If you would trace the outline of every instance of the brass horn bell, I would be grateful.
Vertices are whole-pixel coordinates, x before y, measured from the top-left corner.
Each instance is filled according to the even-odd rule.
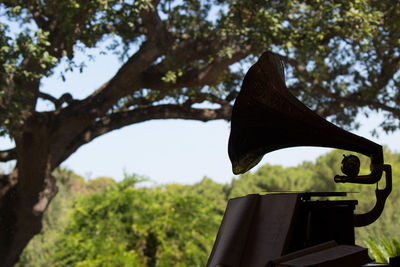
[[[234,103],[231,120],[231,130],[229,139],[228,150],[234,174],[240,174],[249,170],[257,164],[266,153],[283,148],[302,146],[315,146],[335,148],[353,151],[366,155],[371,159],[371,174],[359,176],[357,171],[351,169],[353,159],[345,158],[342,164],[347,174],[335,177],[335,182],[346,182],[366,184],[378,183],[384,171],[391,166],[383,164],[383,153],[382,146],[369,140],[346,131],[325,120],[307,107],[291,94],[285,84],[284,67],[280,56],[270,52],[265,52],[249,70],[244,78],[240,92]],[[391,189],[387,180],[386,192],[380,192],[381,198],[377,194],[379,205],[384,205],[385,200]]]

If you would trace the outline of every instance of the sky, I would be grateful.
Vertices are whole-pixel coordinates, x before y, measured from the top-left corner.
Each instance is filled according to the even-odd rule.
[[[230,130],[228,122],[220,120],[208,122],[181,120],[154,120],[125,127],[102,136],[83,146],[66,160],[61,166],[68,168],[88,179],[104,176],[111,177],[117,180],[123,179],[124,173],[141,175],[148,178],[155,184],[179,183],[190,184],[196,183],[206,176],[219,183],[229,183],[233,177],[227,151],[227,146]],[[95,61],[86,62],[87,66],[81,74],[77,70],[65,74],[66,82],[63,82],[59,74],[66,64],[61,64],[57,67],[53,76],[42,80],[41,90],[59,98],[66,91],[71,93],[75,99],[84,98],[112,77],[122,64],[114,55],[103,55],[97,54]],[[264,164],[278,164],[286,167],[299,165],[304,161],[312,161],[330,150],[326,148],[301,147],[280,150],[268,153],[261,162],[253,171]],[[362,127],[358,130],[352,132],[383,145],[387,145],[394,152],[400,152],[400,132],[388,135],[381,132],[379,138],[372,137],[370,132],[378,126],[382,117],[378,114],[372,114],[369,118],[359,117]],[[12,142],[5,138],[0,138],[0,149],[6,149],[12,146]],[[44,110],[51,108],[52,104],[45,102],[40,102],[37,109]],[[0,168],[7,170],[11,168],[10,164],[1,164]],[[84,57],[78,53],[77,59]]]

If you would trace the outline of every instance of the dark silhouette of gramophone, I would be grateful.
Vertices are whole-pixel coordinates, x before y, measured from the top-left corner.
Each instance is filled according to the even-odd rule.
[[[241,89],[233,107],[228,151],[234,174],[242,174],[256,165],[266,153],[283,148],[302,146],[318,146],[342,149],[357,152],[367,156],[371,159],[370,168],[371,172],[367,175],[359,175],[360,161],[356,155],[344,155],[341,168],[344,174],[333,177],[335,182],[342,183],[377,184],[385,172],[386,185],[384,189],[376,189],[376,205],[366,214],[353,214],[358,200],[329,200],[329,197],[346,196],[345,192],[321,192],[283,193],[262,195],[254,194],[229,200],[228,205],[209,259],[207,266],[334,266],[368,266],[369,260],[366,249],[355,245],[354,228],[371,224],[381,215],[387,198],[391,191],[391,166],[384,163],[382,146],[344,130],[323,119],[308,108],[289,92],[285,84],[283,63],[279,55],[266,51],[248,71],[243,81]],[[323,199],[315,200],[316,197],[326,197]]]

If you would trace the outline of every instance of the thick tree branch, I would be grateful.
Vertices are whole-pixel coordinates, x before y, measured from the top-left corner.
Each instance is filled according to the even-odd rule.
[[[384,90],[387,85],[394,76],[397,71],[399,70],[400,64],[400,57],[395,57],[393,54],[388,56],[384,56],[381,62],[381,72],[375,86],[377,90]]]
[[[197,93],[193,96],[188,97],[188,99],[182,104],[185,106],[191,107],[191,105],[197,103],[201,103],[208,100],[209,101],[214,104],[220,104],[221,106],[228,105],[230,101],[227,101],[227,100],[210,93],[204,93],[198,92],[200,93]]]
[[[75,101],[70,93],[65,93],[58,99],[48,94],[41,92],[39,92],[39,97],[43,99],[47,100],[53,103],[55,107],[55,109],[59,109],[64,103],[70,104]]]
[[[314,80],[313,85],[313,86],[317,91],[323,95],[335,100],[340,103],[342,103],[348,106],[353,106],[357,107],[362,106],[367,106],[373,109],[378,109],[390,112],[394,114],[398,114],[400,111],[400,109],[383,104],[376,100],[374,101],[350,95],[351,96],[343,97],[332,93],[329,89],[324,87],[320,85],[318,81]]]
[[[56,106],[57,104],[57,99],[54,97],[48,94],[41,92],[39,92],[39,97],[43,99],[47,100],[51,102]]]
[[[234,95],[237,95],[238,92],[235,91],[230,94],[224,99],[222,96],[220,97],[211,93],[194,92],[189,96],[183,95],[187,99],[183,101],[177,102],[177,104],[181,104],[186,107],[189,108],[194,104],[203,102],[208,101],[214,104],[227,105],[232,101],[231,97]],[[155,101],[154,100],[150,100],[145,97],[135,97],[128,100],[119,108],[121,111],[125,111],[133,107],[142,107],[140,108],[151,106],[156,102],[164,100],[166,98],[161,98]],[[182,95],[177,95],[178,98]]]
[[[178,88],[185,88],[183,87],[192,88],[201,87],[207,85],[216,85],[220,80],[221,74],[232,64],[241,60],[247,57],[251,48],[250,45],[244,48],[236,47],[231,57],[217,57],[210,63],[204,67],[188,69],[181,77],[178,77],[176,83],[168,83],[162,80],[165,74],[161,69],[151,68],[142,74],[142,80],[146,88],[150,88],[156,90],[168,90]]]
[[[166,56],[164,60],[155,66],[152,66],[153,70],[149,69],[149,71],[158,72],[164,72],[172,67],[170,65],[171,60],[175,64],[181,65],[185,65],[189,62],[193,62],[197,60],[203,60],[208,61],[212,58],[218,58],[218,52],[225,46],[232,47],[236,47],[233,43],[233,37],[227,37],[223,38],[215,39],[217,37],[210,37],[206,39],[202,39],[197,37],[187,36],[189,35],[185,34],[179,37],[180,41],[171,47]]]
[[[211,120],[221,119],[230,120],[231,112],[231,106],[225,105],[218,109],[203,109],[189,108],[184,105],[159,105],[155,106],[147,107],[112,114],[101,119],[97,122],[95,126],[91,129],[93,138],[119,128],[129,125],[155,119],[180,119],[197,120],[205,122]]]
[[[131,110],[114,113],[99,119],[93,124],[82,130],[80,134],[78,135],[67,144],[63,144],[64,147],[62,151],[64,153],[52,158],[52,166],[57,166],[80,147],[85,144],[91,141],[95,138],[102,135],[125,126],[155,119],[184,119],[197,120],[205,122],[211,120],[221,119],[230,120],[232,106],[227,104],[217,109],[201,109],[189,108],[184,105],[161,105],[139,108]]]
[[[306,70],[305,66],[296,60],[285,56],[281,56],[285,61],[291,65],[300,73],[305,76],[315,90],[322,95],[348,106],[353,106],[357,107],[362,106],[367,106],[374,109],[387,111],[394,114],[400,114],[400,109],[398,108],[389,106],[379,102],[380,101],[376,100],[375,101],[356,96],[351,95],[343,97],[337,94],[332,93],[329,89],[321,85],[320,81],[316,79],[310,74]],[[317,113],[325,117],[337,113],[340,108],[331,106],[333,107],[329,108],[326,104],[324,107],[317,110]],[[394,74],[393,68],[385,67],[385,68],[390,69],[391,78]],[[386,81],[385,85],[381,84],[378,86],[385,86],[390,79],[386,77],[384,80]],[[398,65],[398,62],[394,63]]]
[[[149,28],[147,39],[140,47],[138,51],[124,64],[113,78],[102,86],[90,96],[65,112],[65,117],[76,116],[82,116],[82,110],[86,111],[86,117],[94,119],[104,114],[123,97],[137,90],[145,87],[142,83],[140,76],[142,72],[146,70],[156,59],[166,52],[168,48],[173,41],[163,22],[160,18],[155,8],[142,13],[144,27]]]
[[[40,1],[34,1],[36,2],[35,4],[37,5],[31,5],[30,4],[29,9],[35,22],[38,26],[40,28],[48,30],[48,23],[46,20],[45,16],[41,11],[43,10],[39,10],[39,8],[43,8],[41,5]]]
[[[0,162],[7,162],[11,160],[15,160],[17,156],[16,154],[16,150],[17,149],[13,148],[11,149],[0,151]]]
[[[232,91],[232,93],[231,91],[225,99],[225,101],[230,102],[234,100],[238,96],[239,92],[237,91]]]

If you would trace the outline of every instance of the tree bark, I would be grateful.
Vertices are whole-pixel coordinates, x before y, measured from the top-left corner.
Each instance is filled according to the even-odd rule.
[[[0,266],[11,266],[17,261],[20,254],[31,238],[35,235],[40,232],[42,226],[41,222],[43,213],[51,200],[57,194],[57,187],[54,179],[51,174],[52,169],[50,165],[51,158],[50,149],[50,144],[46,127],[38,127],[35,131],[25,132],[15,139],[17,147],[17,165],[13,172],[9,174],[4,184],[0,201],[0,257],[1,261]]]

